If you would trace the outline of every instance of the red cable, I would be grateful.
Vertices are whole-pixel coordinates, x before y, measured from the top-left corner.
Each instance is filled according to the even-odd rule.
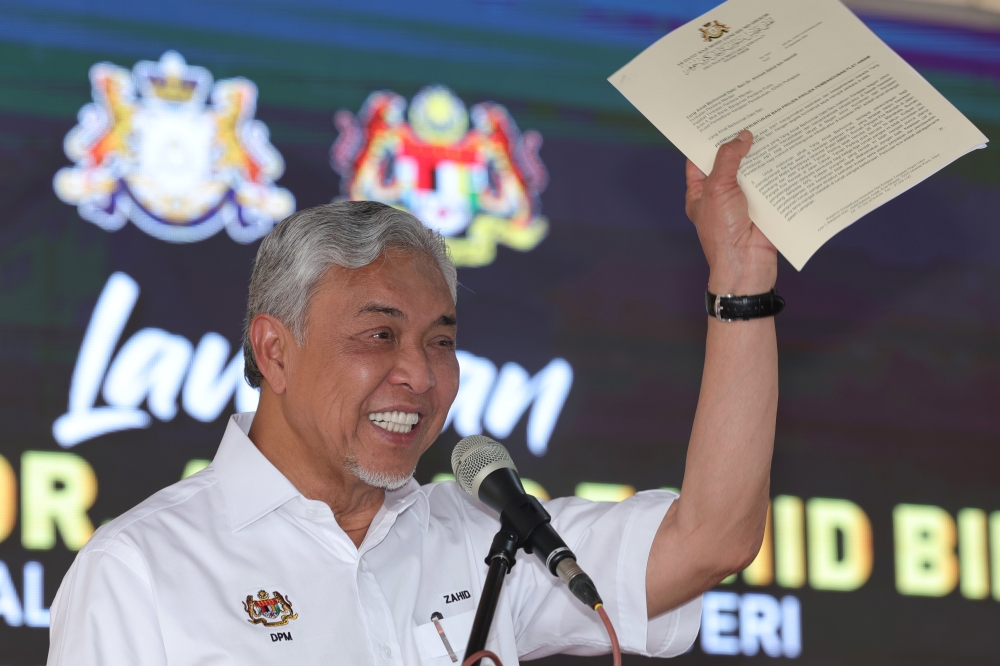
[[[602,604],[597,604],[594,608],[599,615],[604,624],[609,636],[612,648],[614,666],[621,666],[622,662],[621,651],[618,639],[614,628],[609,617]],[[493,661],[495,666],[503,666],[498,657],[493,652],[486,650],[481,650],[468,657],[463,661],[462,666],[470,666],[481,659],[488,658]]]
[[[595,609],[601,618],[607,630],[611,642],[614,666],[621,666],[622,662],[621,651],[618,639],[615,630],[607,613],[602,604],[596,604]]]
[[[474,653],[463,661],[462,666],[470,666],[482,658],[488,658],[492,660],[496,666],[502,666],[502,664],[497,656],[493,652],[486,650],[481,650]]]

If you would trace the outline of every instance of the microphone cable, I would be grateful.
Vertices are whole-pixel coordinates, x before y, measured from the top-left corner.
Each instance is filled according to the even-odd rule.
[[[607,631],[611,643],[614,666],[621,666],[622,662],[621,651],[617,635],[612,623],[604,607],[603,603],[598,602],[593,607],[600,617]],[[494,664],[494,666],[503,666],[497,655],[488,650],[481,650],[463,660],[462,666],[472,666],[484,658],[490,659]]]
[[[492,651],[486,650],[480,650],[464,660],[461,666],[471,666],[484,658],[488,658],[493,662],[495,666],[502,666],[502,663],[497,656]]]
[[[599,603],[595,605],[594,610],[598,613],[606,628],[611,642],[614,666],[621,666],[622,662],[621,651],[618,639],[612,623],[604,607],[603,603]]]

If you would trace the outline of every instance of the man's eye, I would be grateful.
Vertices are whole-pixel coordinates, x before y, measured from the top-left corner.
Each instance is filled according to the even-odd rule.
[[[374,338],[385,340],[391,339],[391,332],[387,331],[380,331],[373,334]]]

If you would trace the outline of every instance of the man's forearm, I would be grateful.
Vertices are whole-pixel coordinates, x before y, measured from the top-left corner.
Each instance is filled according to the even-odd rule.
[[[769,478],[778,391],[777,356],[774,322],[772,318],[727,323],[709,319],[704,372],[699,402],[689,447],[681,497],[671,508],[654,541],[647,574],[647,605],[650,617],[669,610],[717,584],[720,579],[744,567],[758,553],[764,529],[769,492]]]
[[[728,323],[709,319],[705,365],[700,398],[688,452],[682,499],[678,504],[678,523],[682,533],[697,534],[698,543],[706,542],[707,556],[721,566],[725,575],[746,565],[757,554],[765,523],[778,394],[778,371],[774,318]]]

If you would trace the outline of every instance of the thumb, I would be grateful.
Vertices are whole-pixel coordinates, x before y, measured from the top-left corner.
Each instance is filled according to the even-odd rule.
[[[737,186],[736,176],[741,162],[751,148],[753,136],[749,130],[743,130],[732,140],[720,146],[710,176],[716,187],[724,189]]]

